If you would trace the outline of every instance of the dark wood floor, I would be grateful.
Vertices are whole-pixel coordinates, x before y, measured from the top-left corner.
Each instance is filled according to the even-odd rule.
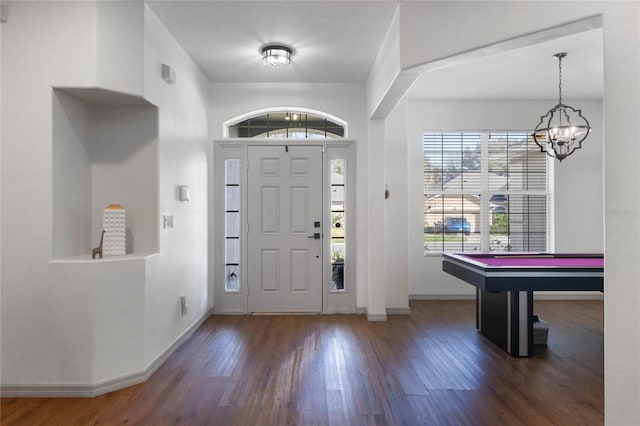
[[[4,425],[89,425],[93,424],[190,425],[415,425],[550,425],[598,425],[604,422],[603,355],[603,304],[597,301],[536,301],[536,313],[550,324],[549,346],[537,346],[535,357],[513,359],[474,330],[474,303],[470,301],[412,301],[410,316],[390,316],[388,322],[370,323],[364,316],[348,315],[314,316],[212,316],[146,383],[94,398],[2,398],[0,423]]]

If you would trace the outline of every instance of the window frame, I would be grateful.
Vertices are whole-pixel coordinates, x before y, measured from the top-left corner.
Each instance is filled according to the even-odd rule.
[[[347,122],[333,115],[318,110],[296,107],[271,107],[256,110],[242,114],[225,121],[223,125],[223,137],[233,139],[263,139],[267,141],[296,140],[306,140],[317,141],[321,139],[328,140],[349,140]],[[281,115],[293,118],[292,123],[304,123],[305,137],[301,138],[297,135],[290,136],[287,130],[288,126],[282,126],[270,127],[269,120],[270,115],[277,116]],[[256,134],[243,136],[237,135],[231,136],[231,131],[234,127],[251,128],[250,120],[262,119],[259,127],[263,129]],[[309,128],[309,117],[312,123],[325,122],[322,130],[312,124]],[[301,126],[293,126],[297,134]],[[340,130],[342,134],[337,133],[333,130]],[[275,137],[270,137],[271,133],[275,133]],[[285,135],[281,134],[283,129]],[[308,129],[312,129],[311,134]],[[324,132],[324,135],[319,134]]]
[[[554,219],[553,215],[554,207],[554,163],[553,158],[540,153],[545,162],[545,178],[546,184],[544,190],[528,190],[519,189],[515,190],[509,189],[501,190],[491,189],[489,182],[489,145],[490,135],[498,133],[509,134],[531,134],[526,130],[490,130],[426,130],[422,132],[422,147],[423,159],[427,159],[425,152],[425,140],[428,134],[480,134],[480,166],[481,184],[480,189],[461,190],[455,191],[443,189],[435,190],[428,189],[425,184],[426,162],[423,160],[422,171],[422,191],[423,257],[440,256],[444,252],[478,252],[489,253],[491,248],[490,219],[492,214],[490,210],[490,200],[493,195],[516,196],[545,196],[546,230],[545,234],[546,252],[554,252]],[[445,195],[465,197],[466,196],[480,196],[479,220],[480,250],[444,250],[444,239],[437,249],[428,250],[427,245],[424,241],[426,221],[426,201],[428,196],[445,196]]]

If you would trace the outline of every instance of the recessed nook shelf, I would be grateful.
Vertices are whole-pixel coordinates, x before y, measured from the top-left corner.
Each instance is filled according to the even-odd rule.
[[[73,262],[91,261],[90,257],[91,249],[99,244],[102,227],[102,211],[107,204],[119,203],[127,210],[127,253],[144,258],[144,253],[158,252],[158,108],[142,98],[99,88],[67,88],[53,88],[52,99],[52,260],[68,259]],[[117,256],[112,259],[130,259],[130,256]],[[111,258],[95,259],[103,262]]]

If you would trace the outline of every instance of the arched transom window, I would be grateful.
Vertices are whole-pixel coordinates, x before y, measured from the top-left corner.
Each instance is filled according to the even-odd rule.
[[[311,139],[344,138],[346,134],[346,123],[336,118],[316,112],[311,112],[307,110],[273,110],[268,112],[263,111],[249,117],[243,116],[236,122],[228,125],[228,136],[232,138],[268,138],[279,139],[283,138],[296,139]]]

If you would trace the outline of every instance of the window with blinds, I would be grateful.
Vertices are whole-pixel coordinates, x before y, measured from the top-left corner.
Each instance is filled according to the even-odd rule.
[[[424,170],[423,180],[424,190],[424,253],[484,251],[511,251],[532,252],[545,251],[547,247],[547,214],[550,194],[547,189],[547,159],[527,133],[521,132],[431,132],[423,134]]]

